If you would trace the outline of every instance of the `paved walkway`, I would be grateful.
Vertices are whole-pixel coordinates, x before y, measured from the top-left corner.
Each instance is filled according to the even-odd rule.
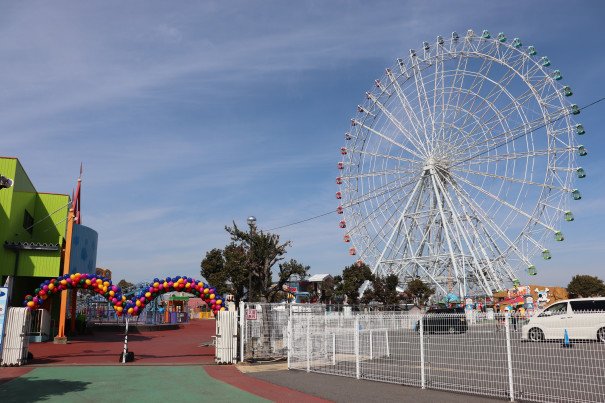
[[[89,402],[110,401],[141,402],[175,401],[186,402],[220,401],[229,402],[335,402],[455,402],[476,403],[495,400],[450,393],[299,371],[288,371],[284,362],[251,365],[221,366],[214,364],[214,348],[201,345],[211,341],[215,331],[215,320],[195,320],[179,329],[129,334],[129,350],[135,352],[135,361],[127,364],[118,363],[124,340],[123,334],[98,332],[93,335],[72,337],[67,345],[57,345],[50,343],[31,343],[30,350],[35,357],[26,366],[14,368],[0,368],[0,403],[49,402]]]

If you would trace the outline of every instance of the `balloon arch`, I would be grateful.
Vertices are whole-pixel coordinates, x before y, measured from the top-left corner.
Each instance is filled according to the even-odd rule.
[[[102,296],[112,305],[118,316],[128,313],[133,316],[139,315],[147,304],[151,303],[155,298],[167,292],[178,291],[190,293],[200,297],[211,307],[215,315],[220,311],[228,310],[220,296],[216,295],[216,290],[207,284],[185,276],[168,277],[164,279],[155,278],[153,282],[144,287],[139,294],[128,299],[123,295],[120,287],[112,284],[111,280],[99,275],[76,273],[45,281],[34,291],[34,295],[27,295],[24,304],[31,310],[39,308],[46,299],[64,290],[81,288],[92,290]]]

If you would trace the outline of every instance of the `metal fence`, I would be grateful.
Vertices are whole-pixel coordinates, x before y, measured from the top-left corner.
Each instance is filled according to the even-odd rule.
[[[239,307],[240,329],[240,361],[286,359],[288,350],[288,321],[292,312],[312,312],[320,316],[325,316],[326,310],[325,305],[315,304],[286,304],[264,303],[251,303],[241,302]]]
[[[586,315],[565,315],[549,318],[559,331],[553,341],[529,341],[530,330],[527,319],[503,314],[483,314],[423,316],[418,314],[384,312],[358,315],[329,315],[313,312],[292,311],[288,328],[290,334],[288,356],[288,368],[364,379],[503,398],[520,401],[585,402],[605,402],[605,343],[595,338],[600,328],[605,333],[605,313]],[[566,338],[566,334],[575,335],[583,340]]]
[[[28,353],[29,339],[28,335],[30,330],[31,318],[30,310],[26,307],[22,308],[10,307],[7,310],[4,329],[3,328],[4,337],[0,354],[0,366],[19,366],[27,363]]]

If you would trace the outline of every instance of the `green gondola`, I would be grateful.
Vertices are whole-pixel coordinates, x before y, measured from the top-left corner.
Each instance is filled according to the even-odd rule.
[[[543,58],[542,56],[541,62],[542,66],[547,67],[551,65],[550,61],[548,57],[544,56]]]
[[[579,156],[585,156],[587,155],[587,151],[584,145],[579,145],[577,151]]]
[[[514,39],[512,43],[514,47],[518,48],[522,46],[522,43],[520,39],[518,38],[514,38]]]
[[[530,46],[529,46],[527,50],[529,55],[533,56],[536,55],[537,55],[537,51],[533,45],[532,45]]]
[[[573,95],[573,93],[570,87],[569,86],[565,86],[563,90],[565,96],[569,96]]]
[[[574,221],[574,216],[572,212],[571,211],[567,211],[564,216],[566,221]]]
[[[579,190],[578,189],[574,189],[571,194],[574,200],[580,200],[581,198],[581,194]]]
[[[564,240],[564,236],[561,231],[556,231],[554,235],[555,241],[559,241],[559,242]]]
[[[576,134],[581,135],[585,134],[585,129],[584,129],[582,124],[577,124],[576,127]]]
[[[548,249],[546,249],[542,251],[542,258],[545,260],[549,260],[553,257]]]
[[[500,32],[497,37],[498,41],[502,42],[506,42],[507,39],[504,33],[502,32]]]
[[[482,37],[486,39],[490,39],[491,37],[490,33],[486,30],[483,30]]]
[[[561,73],[560,70],[555,70],[554,73],[554,79],[557,80],[561,80],[563,78]]]
[[[528,269],[529,275],[533,275],[532,276],[537,274],[537,272],[535,266],[530,266]]]
[[[586,176],[585,170],[581,167],[579,167],[576,169],[577,177],[580,178],[585,178]]]

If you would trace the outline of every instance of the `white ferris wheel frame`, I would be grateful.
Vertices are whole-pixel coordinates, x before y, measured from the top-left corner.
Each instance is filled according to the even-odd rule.
[[[435,43],[424,42],[421,56],[411,49],[409,58],[398,59],[395,67],[386,69],[386,75],[376,82],[351,124],[342,153],[339,196],[346,229],[346,241],[352,241],[352,251],[378,275],[397,274],[403,286],[413,279],[419,278],[432,284],[444,295],[455,290],[460,295],[491,295],[512,283],[517,284],[519,271],[535,268],[531,261],[541,252],[546,260],[551,258],[546,244],[550,235],[561,241],[563,236],[559,227],[563,218],[574,220],[568,208],[569,200],[581,198],[573,184],[580,171],[575,156],[584,147],[576,145],[576,136],[585,131],[571,119],[580,110],[567,101],[572,89],[560,83],[561,73],[551,68],[549,59],[536,55],[534,46],[523,46],[518,38],[508,43],[503,33],[492,39],[487,31],[478,36],[470,29],[463,38],[454,33],[450,39],[437,38]]]

